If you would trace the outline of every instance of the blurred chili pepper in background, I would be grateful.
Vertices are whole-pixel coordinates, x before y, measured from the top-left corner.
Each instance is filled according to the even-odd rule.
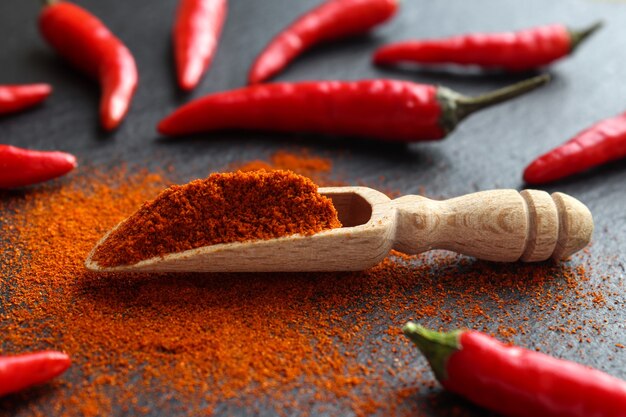
[[[417,346],[427,358],[437,378],[445,388],[481,406],[506,416],[519,417],[587,417],[591,416],[622,417],[626,412],[626,382],[594,369],[573,362],[557,359],[541,353],[513,346],[506,345],[483,333],[467,330],[442,333],[431,331],[413,323],[407,323],[402,330]]]
[[[181,89],[188,91],[196,87],[204,73],[210,65],[216,50],[227,12],[227,0],[180,0],[178,11],[173,34],[175,59],[179,85]]]
[[[6,356],[0,357],[0,396],[16,392],[29,387],[46,382],[58,376],[67,370],[71,364],[71,360],[67,354],[54,351],[44,351],[42,352],[32,353],[13,356]]]
[[[34,106],[48,98],[52,91],[51,85],[45,84],[30,84],[28,85],[0,85],[0,115],[18,112]]]
[[[108,131],[115,129],[121,122],[127,113],[138,82],[138,77],[134,58],[124,44],[116,37],[110,31],[100,20],[84,9],[72,3],[61,1],[48,1],[40,16],[39,25],[42,35],[55,50],[79,69],[89,75],[99,80],[102,88],[102,95],[100,107],[101,126]]]
[[[584,30],[580,31],[571,30],[563,25],[558,24],[533,28],[517,32],[501,33],[472,34],[440,39],[433,39],[399,42],[382,47],[375,52],[373,60],[377,65],[390,65],[402,63],[431,64],[446,64],[473,65],[489,69],[501,69],[509,71],[526,71],[545,66],[572,53],[583,41],[603,25],[599,22]]]
[[[397,80],[370,80],[350,82],[334,81],[266,84],[253,86],[206,96],[183,106],[158,124],[159,133],[172,136],[231,129],[257,130],[295,133],[306,132],[334,135],[362,137],[390,141],[408,142],[441,139],[453,130],[459,122],[474,112],[516,97],[547,83],[551,78],[547,75],[541,75],[478,97],[467,97],[446,88]]]
[[[8,145],[0,145],[0,189],[8,189],[26,186],[50,180],[63,175],[74,169],[77,165],[76,158],[72,155],[67,153],[54,151],[37,151],[24,149]]]
[[[603,164],[626,157],[626,112],[618,116],[601,121],[578,134],[570,140],[536,159],[525,169],[523,177],[528,184],[540,184],[558,180]]]
[[[303,15],[282,32],[278,34],[258,57],[249,73],[249,84],[260,83],[276,75],[299,55],[316,44],[362,34],[391,18],[396,12],[398,8],[398,0],[327,0],[321,5]]]

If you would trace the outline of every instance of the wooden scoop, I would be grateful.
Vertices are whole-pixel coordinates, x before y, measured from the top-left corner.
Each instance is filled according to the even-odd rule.
[[[585,247],[589,243],[593,230],[593,218],[587,207],[573,197],[560,193],[550,194],[535,190],[497,190],[480,192],[444,201],[435,201],[419,196],[406,196],[393,200],[378,191],[363,187],[319,188],[320,193],[332,199],[344,227],[308,236],[297,235],[267,240],[218,244],[145,260],[133,265],[105,268],[92,261],[92,255],[108,234],[93,249],[86,262],[86,267],[92,271],[109,272],[253,272],[276,271],[353,271],[367,269],[382,261],[392,249],[409,254],[416,254],[433,249],[444,249],[490,261],[512,262],[519,261],[531,262],[566,258]]]

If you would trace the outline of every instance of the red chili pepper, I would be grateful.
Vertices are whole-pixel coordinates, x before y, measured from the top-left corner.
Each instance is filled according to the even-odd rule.
[[[517,32],[481,34],[471,34],[436,40],[410,41],[391,44],[378,49],[374,56],[374,63],[381,65],[389,65],[405,62],[423,64],[446,64],[473,65],[491,69],[501,69],[509,71],[527,71],[547,65],[573,52],[584,40],[601,27],[601,23],[597,23],[584,31],[573,31],[562,25],[553,25],[533,28]]]
[[[557,359],[541,353],[513,346],[506,345],[491,337],[477,331],[456,331],[449,333],[433,332],[413,323],[408,323],[402,330],[414,342],[427,358],[437,378],[446,389],[490,410],[512,417],[590,417],[622,417],[626,415],[626,382],[594,369],[568,361]]]
[[[191,90],[196,87],[204,73],[211,64],[227,13],[227,0],[180,0],[174,32],[174,46],[179,86],[185,90]]]
[[[24,149],[8,145],[0,145],[0,189],[8,189],[26,186],[50,180],[63,175],[74,169],[77,165],[76,159],[73,155],[62,152],[54,152],[36,151]]]
[[[19,391],[28,387],[46,382],[58,376],[67,370],[71,363],[69,356],[64,353],[52,351],[44,351],[35,353],[0,357],[0,396]]]
[[[8,85],[0,86],[0,115],[18,112],[36,105],[45,100],[51,93],[52,89],[50,85],[46,84],[32,84],[30,85]]]
[[[101,124],[105,130],[113,130],[119,125],[127,113],[137,85],[138,77],[134,58],[124,44],[110,32],[108,28],[97,18],[83,8],[68,2],[53,2],[44,8],[40,16],[39,24],[42,35],[57,52],[82,71],[95,78],[99,79],[102,90],[100,109]]]
[[[524,180],[530,184],[540,184],[558,180],[603,164],[612,161],[626,157],[626,112],[616,117],[604,120],[583,131],[567,142],[534,160],[524,171]]]
[[[546,75],[532,78],[494,92],[473,98],[463,96],[446,88],[395,80],[371,80],[351,82],[330,81],[258,85],[208,96],[187,104],[158,124],[158,131],[166,135],[181,135],[229,129],[241,129],[299,133],[306,132],[334,135],[363,137],[383,140],[407,142],[439,139],[444,137],[455,128],[458,123],[473,112],[518,96],[548,82],[550,77]]]
[[[313,46],[320,43],[362,34],[391,18],[396,12],[398,8],[398,0],[328,0],[320,6],[306,13],[275,37],[256,60],[249,74],[249,84],[260,83],[274,76],[282,70],[299,55]]]

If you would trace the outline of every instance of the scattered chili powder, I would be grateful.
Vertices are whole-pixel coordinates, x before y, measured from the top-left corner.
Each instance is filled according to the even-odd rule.
[[[99,173],[82,168],[72,177],[35,190],[0,193],[0,224],[4,249],[0,254],[0,345],[4,354],[49,348],[67,351],[74,363],[68,372],[53,384],[0,399],[0,411],[12,416],[189,415],[295,415],[319,414],[368,416],[481,415],[441,392],[425,363],[398,329],[408,320],[418,320],[432,328],[467,327],[505,334],[500,337],[548,353],[555,348],[584,363],[594,354],[593,347],[612,340],[593,316],[614,321],[622,314],[612,301],[624,299],[621,290],[604,305],[592,301],[606,288],[590,274],[589,258],[581,254],[571,263],[493,264],[440,251],[413,257],[396,254],[370,270],[361,272],[276,274],[95,274],[84,270],[83,262],[96,240],[145,201],[154,197],[170,182],[160,174],[116,170]],[[623,356],[615,356],[610,373],[624,378]]]
[[[311,180],[288,171],[273,170],[269,171],[260,171],[213,174],[203,180],[196,180],[182,186],[172,186],[161,193],[152,201],[144,203],[141,208],[113,231],[94,253],[93,258],[100,266],[109,267],[134,264],[142,260],[216,244],[269,239],[297,234],[310,235],[328,229],[341,227],[337,213],[330,199],[319,194],[316,186]]]
[[[258,160],[251,161],[244,163],[234,164],[230,167],[234,170],[239,170],[245,172],[253,171],[262,169],[267,170],[288,170],[311,179],[317,184],[321,186],[326,186],[345,185],[341,182],[330,178],[330,173],[332,169],[332,162],[328,159],[312,155],[307,149],[300,149],[295,152],[290,152],[282,150],[274,153],[270,156],[269,162]]]

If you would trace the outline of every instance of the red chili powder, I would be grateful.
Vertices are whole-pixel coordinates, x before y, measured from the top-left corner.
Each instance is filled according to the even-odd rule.
[[[93,258],[100,266],[109,267],[134,264],[142,260],[216,244],[268,239],[298,234],[309,235],[328,229],[341,227],[337,213],[330,199],[319,194],[316,186],[311,180],[288,171],[261,171],[214,174],[203,180],[196,180],[182,186],[172,186],[162,192],[153,200],[146,203],[111,233],[95,252]]]
[[[341,182],[331,177],[332,163],[329,159],[312,155],[307,149],[301,149],[296,152],[278,151],[272,154],[268,162],[260,160],[256,160],[243,163],[232,164],[231,169],[247,172],[263,169],[266,170],[288,170],[311,179],[317,184],[321,186],[328,186],[345,185]]]
[[[442,395],[425,361],[399,330],[409,318],[432,328],[470,327],[492,333],[502,332],[501,338],[528,347],[548,351],[554,346],[580,361],[587,361],[578,344],[592,338],[601,344],[604,324],[595,322],[588,312],[614,321],[619,316],[610,303],[594,303],[601,288],[587,275],[587,267],[564,264],[493,264],[438,251],[414,257],[392,256],[374,268],[362,272],[275,274],[96,274],[84,270],[83,262],[96,241],[108,230],[135,211],[142,202],[155,197],[168,182],[162,175],[115,170],[100,173],[82,169],[62,182],[24,192],[0,193],[0,223],[4,248],[0,256],[0,328],[2,351],[7,354],[42,349],[65,350],[74,360],[69,371],[52,384],[0,399],[0,410],[9,415],[23,416],[180,415],[377,415],[381,416],[464,415],[464,404]]]

